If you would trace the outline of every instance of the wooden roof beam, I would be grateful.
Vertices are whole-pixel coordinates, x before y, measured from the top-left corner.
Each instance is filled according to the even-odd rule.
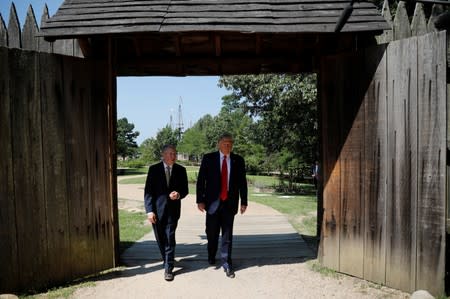
[[[137,37],[133,37],[133,43],[136,55],[136,57],[141,57],[141,49],[139,39]]]
[[[161,73],[169,69],[173,69],[173,75],[185,76],[188,75],[198,75],[198,73],[193,73],[188,70],[200,69],[199,70],[211,69],[211,73],[230,73],[226,70],[233,69],[235,65],[237,69],[250,70],[250,72],[258,73],[262,72],[266,73],[271,72],[286,72],[290,73],[309,72],[313,72],[313,66],[314,56],[309,59],[294,57],[221,57],[213,58],[189,57],[179,57],[175,58],[144,58],[119,61],[119,75],[125,76],[130,75],[128,70],[140,71],[139,75],[152,75]],[[152,70],[146,74],[146,70]],[[201,74],[205,74],[203,71]]]
[[[215,55],[216,57],[220,57],[222,53],[221,38],[221,36],[216,34],[214,37],[215,51]]]

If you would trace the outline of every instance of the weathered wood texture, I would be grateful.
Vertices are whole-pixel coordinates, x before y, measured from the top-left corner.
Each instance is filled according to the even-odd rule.
[[[54,16],[42,26],[44,34],[48,37],[69,37],[96,34],[151,32],[223,31],[248,32],[272,32],[276,33],[299,32],[326,32],[333,33],[340,14],[349,1],[341,0],[317,0],[313,2],[302,0],[277,1],[273,0],[232,0],[179,0],[175,1],[163,0],[159,1],[145,0],[134,1],[72,0],[63,3]],[[355,2],[353,14],[343,28],[342,32],[373,31],[386,29],[385,22],[374,5],[368,1]]]
[[[417,2],[415,8],[414,13],[411,19],[411,23],[406,8],[406,1],[399,1],[396,11],[394,20],[391,14],[388,0],[384,0],[382,11],[382,15],[391,28],[387,30],[384,30],[383,34],[379,35],[377,38],[378,43],[387,43],[391,41],[397,40],[414,36],[424,35],[424,34],[437,31],[435,24],[437,16],[443,12],[443,8],[442,5],[434,4],[425,4]],[[431,14],[427,22],[427,20],[424,11],[424,5],[428,5],[431,6]]]
[[[0,47],[0,114],[1,159],[0,212],[0,260],[2,269],[0,273],[0,292],[37,289],[66,282],[114,266],[114,251],[110,161],[108,157],[109,145],[107,100],[108,94],[106,66],[101,63],[64,56]]]
[[[323,264],[336,270],[407,291],[426,289],[435,295],[442,294],[444,289],[446,194],[446,82],[445,31],[401,40],[349,55],[340,55],[323,59],[321,73],[321,95],[324,159],[324,216],[319,255]],[[340,78],[333,82],[330,78]]]
[[[273,0],[231,0],[195,0],[171,1],[165,0],[113,1],[97,0],[93,1],[71,0],[63,3],[54,16],[42,23],[40,32],[47,40],[77,38],[84,56],[101,59],[108,57],[108,43],[111,38],[117,57],[117,75],[122,76],[158,76],[217,75],[313,72],[320,54],[340,52],[374,42],[374,35],[389,27],[374,5],[367,0],[355,3],[352,15],[339,34],[334,34],[335,26],[348,0],[319,0],[314,2],[302,0],[277,1]]]
[[[12,3],[11,6],[8,27],[6,27],[5,22],[0,14],[0,46],[35,51],[50,53],[55,53],[70,56],[83,57],[82,53],[77,40],[73,39],[64,39],[51,42],[45,41],[43,37],[38,35],[40,32],[39,27],[36,21],[35,14],[32,6],[30,5],[28,9],[23,30],[19,29],[21,28],[14,3]],[[45,6],[41,20],[41,25],[49,18],[47,5]]]

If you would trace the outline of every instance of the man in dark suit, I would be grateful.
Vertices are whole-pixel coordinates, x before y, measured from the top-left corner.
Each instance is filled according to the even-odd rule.
[[[174,276],[173,272],[176,241],[175,240],[175,233],[180,216],[181,204],[181,199],[185,197],[188,193],[188,182],[186,170],[183,166],[175,163],[176,159],[176,148],[171,145],[165,145],[162,150],[162,161],[149,167],[148,173],[145,186],[144,199],[148,220],[152,224],[156,239],[163,259],[165,272],[164,276],[167,281],[173,280]]]
[[[241,200],[240,207],[241,214],[245,213],[247,206],[247,185],[245,165],[244,159],[239,155],[232,153],[233,140],[231,135],[226,133],[220,136],[218,144],[219,151],[205,154],[202,160],[198,176],[196,193],[197,197],[196,202],[200,211],[206,211],[206,232],[208,243],[208,261],[211,265],[215,264],[215,259],[218,248],[218,242],[220,230],[222,233],[220,253],[222,262],[222,266],[227,276],[231,278],[235,278],[231,256],[232,250],[233,228],[234,218],[238,211],[239,207],[239,196]]]

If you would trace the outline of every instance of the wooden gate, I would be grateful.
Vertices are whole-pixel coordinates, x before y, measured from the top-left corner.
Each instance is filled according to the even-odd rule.
[[[111,129],[108,117],[108,100],[111,89],[108,85],[108,69],[105,64],[72,57],[12,49],[0,47],[0,190],[0,293],[21,290],[32,290],[69,281],[114,266],[114,247],[111,180],[112,168],[109,138]]]
[[[321,63],[320,82],[321,92],[324,187],[324,210],[319,257],[324,265],[333,269],[392,287],[408,291],[426,289],[437,296],[444,293],[445,260],[446,178],[446,38],[445,31],[396,41],[389,44],[351,54],[324,58]]]

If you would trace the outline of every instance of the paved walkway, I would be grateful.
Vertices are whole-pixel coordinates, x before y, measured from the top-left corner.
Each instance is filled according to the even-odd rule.
[[[235,262],[240,259],[249,259],[260,260],[266,258],[300,258],[308,259],[315,258],[315,253],[305,242],[289,223],[284,215],[269,207],[251,202],[245,214],[239,214],[235,216],[233,255]],[[207,258],[205,227],[205,214],[200,212],[197,208],[194,195],[188,195],[182,202],[181,216],[177,230],[176,237],[177,241],[176,256],[177,261],[188,260],[201,260],[206,262]],[[145,236],[125,252],[121,257],[122,262],[127,266],[142,265],[160,260],[160,255],[153,232]],[[143,185],[118,184],[119,203],[121,208],[143,211]]]
[[[242,215],[238,214],[235,218],[233,252],[234,261],[237,268],[241,259],[251,259],[260,261],[266,258],[295,258],[308,259],[315,258],[315,254],[288,222],[285,216],[270,208],[256,203],[251,203],[246,213]],[[177,230],[176,237],[177,241],[176,256],[176,261],[191,261],[200,260],[206,263],[207,257],[205,227],[205,214],[197,210],[194,196],[190,194],[187,198],[183,199],[181,216]],[[123,263],[128,266],[142,265],[161,260],[153,232],[143,237],[140,241],[136,243],[121,256]]]

